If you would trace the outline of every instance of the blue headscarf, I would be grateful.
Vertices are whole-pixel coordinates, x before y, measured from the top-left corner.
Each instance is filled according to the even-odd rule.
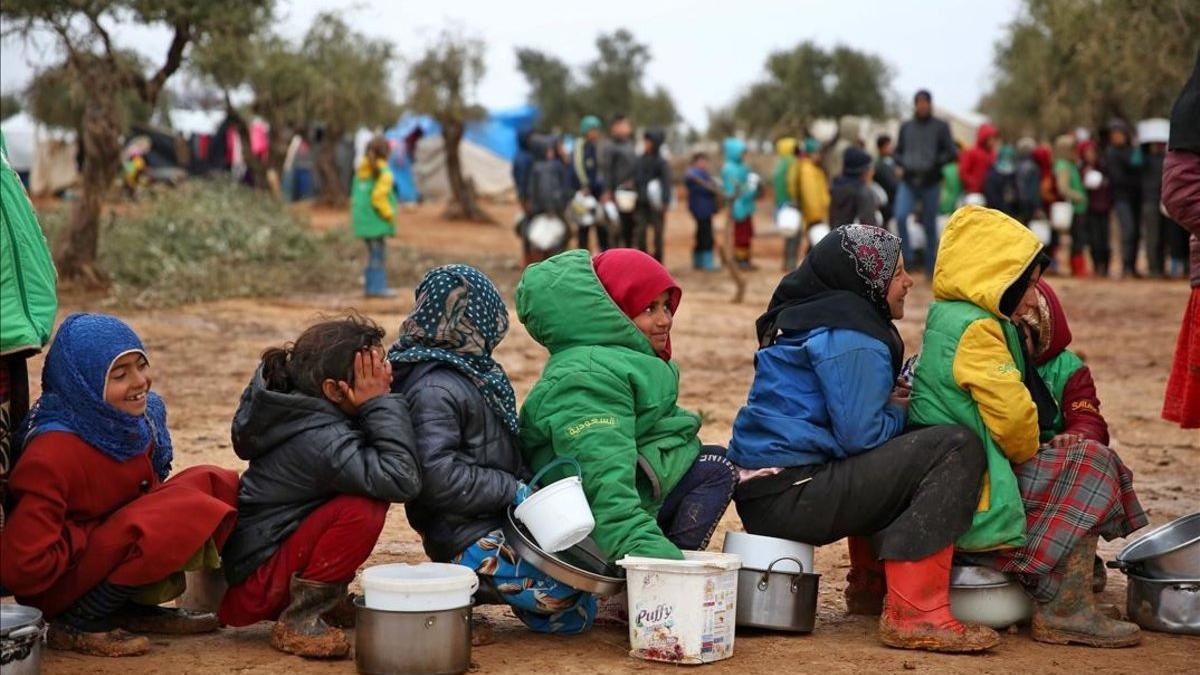
[[[518,420],[515,395],[509,379],[502,367],[492,357],[493,351],[506,334],[509,326],[508,312],[502,297],[490,279],[477,269],[466,265],[447,265],[430,270],[416,289],[416,302],[411,313],[401,326],[399,338],[389,351],[388,358],[394,364],[440,361],[451,365],[471,380],[511,433],[517,434]]]
[[[156,393],[148,392],[146,414],[139,416],[130,415],[105,402],[104,394],[108,374],[115,360],[131,351],[146,355],[143,343],[127,324],[112,316],[97,314],[73,314],[62,322],[48,352],[43,371],[41,396],[25,419],[17,436],[21,447],[38,435],[50,431],[64,431],[73,433],[108,457],[120,462],[142,455],[153,442],[152,464],[160,479],[165,479],[170,471],[173,454],[171,439],[167,429],[165,403]]]

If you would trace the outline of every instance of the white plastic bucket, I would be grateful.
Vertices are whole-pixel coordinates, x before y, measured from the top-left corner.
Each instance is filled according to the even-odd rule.
[[[986,197],[980,193],[973,192],[966,195],[963,202],[965,205],[986,206],[987,202]]]
[[[1089,169],[1084,175],[1083,181],[1086,189],[1093,190],[1099,189],[1103,184],[1104,177],[1102,173],[1095,169]]]
[[[906,221],[905,226],[909,239],[912,250],[925,250],[927,246],[925,231],[923,225],[914,216],[910,215]]]
[[[1047,246],[1051,243],[1052,237],[1052,232],[1049,222],[1044,219],[1034,219],[1029,222],[1029,228],[1037,237],[1043,246]]]
[[[468,567],[445,563],[422,563],[416,564],[396,563],[369,567],[362,574],[365,607],[379,610],[413,612],[438,611],[459,608],[470,604],[473,595],[479,584],[477,574]]]
[[[620,213],[630,213],[634,211],[637,201],[637,192],[625,189],[617,189],[614,193],[614,200]]]
[[[784,204],[778,210],[775,217],[775,223],[778,230],[783,236],[788,237],[794,236],[800,232],[802,225],[802,214],[793,204]]]
[[[566,464],[574,465],[577,475],[564,478],[539,489],[526,499],[514,509],[514,516],[524,524],[540,547],[546,552],[558,552],[576,545],[588,536],[595,527],[595,521],[582,486],[579,464],[572,458],[559,458],[545,465],[530,481],[532,487],[549,469]]]
[[[737,574],[742,562],[738,556],[726,553],[684,551],[683,561],[628,556],[616,562],[626,570],[629,619],[630,655],[647,660],[684,664],[704,664],[732,657],[734,648],[737,599]]]
[[[1071,225],[1074,215],[1074,211],[1071,203],[1064,201],[1055,202],[1050,205],[1050,219],[1053,229],[1060,232],[1066,232],[1070,230]]]
[[[722,549],[726,553],[735,554],[741,558],[743,569],[766,571],[773,562],[777,562],[773,569],[780,572],[799,574],[805,571],[811,572],[813,568],[814,547],[809,544],[785,539],[740,532],[731,531],[726,533]],[[801,569],[792,558],[800,561],[804,565]]]
[[[652,179],[646,186],[646,190],[647,198],[652,208],[657,211],[663,210],[664,204],[663,185],[659,179]]]
[[[614,225],[619,223],[619,217],[620,213],[615,203],[611,201],[606,201],[604,204],[604,212],[606,219],[609,223]]]
[[[830,228],[828,224],[822,223],[815,223],[808,228],[808,236],[810,245],[814,246],[818,244],[823,238],[829,234]]]
[[[543,214],[534,217],[530,223],[527,232],[528,239],[533,248],[540,251],[550,251],[562,245],[567,233],[566,225],[558,217]]]

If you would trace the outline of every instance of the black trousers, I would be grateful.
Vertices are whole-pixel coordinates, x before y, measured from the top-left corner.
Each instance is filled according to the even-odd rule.
[[[714,247],[713,220],[712,216],[705,218],[695,218],[696,222],[696,229],[694,253],[702,253],[712,251]]]
[[[636,218],[634,212],[626,213],[622,211],[619,215],[619,227],[618,227],[616,247],[633,248],[637,248],[635,237],[636,231]]]
[[[1089,211],[1084,215],[1086,226],[1088,243],[1090,247],[1094,270],[1099,275],[1107,277],[1111,259],[1111,241],[1110,212],[1098,213]]]
[[[587,227],[577,225],[577,236],[578,248],[586,250],[590,250],[590,231],[595,231],[598,250],[601,252],[608,250],[609,246],[609,232],[607,223],[599,222]]]
[[[634,241],[631,246],[652,255],[657,261],[662,262],[664,257],[665,213],[649,208],[640,208],[635,212],[636,220],[634,235]],[[652,232],[653,241],[654,251],[650,250],[648,241]]]
[[[829,544],[847,536],[868,536],[877,555],[883,559],[912,561],[923,559],[950,545],[969,528],[977,506],[986,460],[984,446],[970,430],[955,426],[936,426],[910,431],[864,454],[820,465],[789,468],[774,476],[756,478],[741,484],[734,495],[738,512],[747,532],[819,545]]]

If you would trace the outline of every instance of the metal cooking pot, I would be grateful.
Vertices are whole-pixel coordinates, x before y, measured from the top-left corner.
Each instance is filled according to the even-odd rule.
[[[1033,601],[1020,584],[1007,574],[983,566],[953,566],[950,577],[950,602],[952,615],[961,622],[976,623],[999,629],[1029,620],[1033,612]]]
[[[401,612],[372,609],[365,606],[362,598],[356,598],[355,661],[358,672],[367,675],[446,675],[466,672],[470,668],[472,606],[428,612]]]
[[[1127,613],[1130,619],[1147,630],[1194,635],[1200,635],[1200,579],[1188,580],[1153,579],[1129,574],[1127,580]]]
[[[803,562],[791,557],[781,557],[771,562],[766,571],[743,569],[738,571],[736,625],[809,634],[814,629],[820,575],[804,572]],[[785,560],[794,562],[802,573],[772,572],[775,565]]]
[[[1126,546],[1108,566],[1120,569],[1128,574],[1136,574],[1146,578],[1169,579],[1200,579],[1200,511],[1177,519],[1155,529]]]
[[[536,569],[573,588],[606,597],[619,593],[625,587],[624,570],[608,563],[589,537],[578,544],[563,551],[552,553],[542,550],[515,517],[510,506],[503,528],[506,541],[523,561],[530,563]]]
[[[41,671],[41,652],[46,630],[41,611],[35,608],[16,604],[2,604],[0,608],[0,671],[5,675],[38,675]]]

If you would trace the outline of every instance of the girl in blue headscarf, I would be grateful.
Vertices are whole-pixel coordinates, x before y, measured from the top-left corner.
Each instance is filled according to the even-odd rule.
[[[161,608],[157,605],[183,592],[182,569],[220,564],[217,552],[234,525],[238,477],[234,471],[204,465],[186,469],[167,481],[173,460],[164,401],[152,391],[153,375],[144,345],[130,327],[113,316],[75,313],[63,322],[45,360],[41,395],[16,436],[19,453],[9,486],[16,503],[0,541],[0,583],[23,603],[41,609],[50,620],[49,647],[102,656],[138,655],[149,650],[149,640],[126,631],[184,634],[216,630],[216,615]]]
[[[516,400],[509,378],[492,354],[509,329],[508,309],[492,281],[480,271],[467,265],[449,265],[430,270],[416,290],[416,302],[388,356],[393,366],[393,390],[407,396],[415,434],[415,453],[423,480],[422,493],[404,509],[411,525],[420,534],[427,554],[434,561],[456,563],[473,568],[481,578],[476,603],[503,602],[531,629],[538,632],[575,634],[589,629],[596,613],[595,597],[554,580],[519,558],[506,540],[503,527],[507,509],[527,496],[529,471],[519,450]],[[477,626],[474,636],[479,644],[487,630]]]

